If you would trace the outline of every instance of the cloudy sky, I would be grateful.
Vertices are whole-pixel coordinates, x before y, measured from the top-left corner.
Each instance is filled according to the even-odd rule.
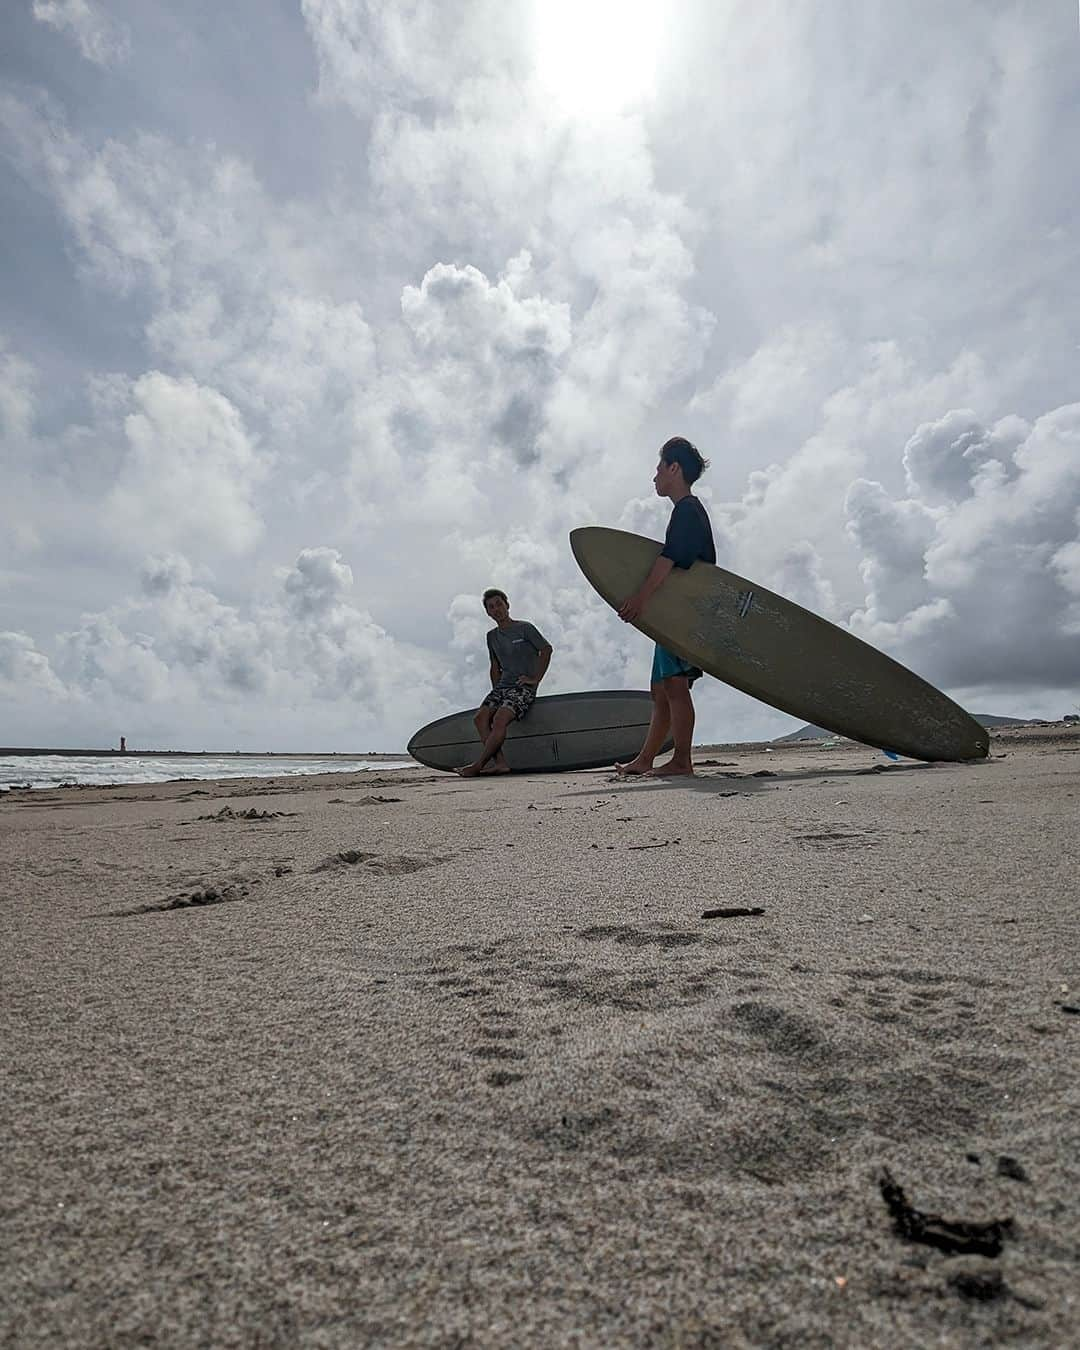
[[[1080,49],[1074,1],[702,1],[608,0],[7,0],[0,72],[0,742],[266,749],[397,749],[422,722],[478,701],[487,688],[480,590],[498,584],[557,647],[545,692],[646,686],[652,648],[591,594],[567,548],[570,527],[599,522],[660,537],[667,512],[650,492],[657,447],[670,434],[690,435],[713,461],[700,489],[712,512],[721,563],[850,627],[978,711],[1057,717],[1080,705]],[[699,740],[782,734],[796,723],[709,680],[699,694]]]

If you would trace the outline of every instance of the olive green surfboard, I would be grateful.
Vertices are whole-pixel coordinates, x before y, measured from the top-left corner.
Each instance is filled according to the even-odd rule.
[[[675,569],[649,602],[634,625],[650,637],[713,676],[789,714],[865,744],[925,760],[975,760],[988,755],[989,734],[968,713],[926,681],[862,640],[783,597],[714,565],[699,561],[688,569]],[[642,585],[663,545],[647,538],[604,527],[584,527],[570,532],[571,549],[585,576],[604,599],[616,609]]]
[[[650,720],[652,702],[649,693],[637,690],[584,692],[537,697],[525,719],[510,724],[504,744],[505,759],[514,772],[562,771],[610,766],[616,762],[633,758],[643,744]],[[454,770],[474,761],[481,747],[474,721],[476,707],[437,720],[418,730],[408,744],[408,751],[417,761],[435,769]]]

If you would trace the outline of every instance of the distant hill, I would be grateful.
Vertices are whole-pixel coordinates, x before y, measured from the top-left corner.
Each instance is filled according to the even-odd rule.
[[[1045,720],[982,714],[973,714],[974,720],[984,727],[1039,725],[1046,725]],[[808,724],[797,730],[782,737],[774,738],[773,744],[789,742],[824,739],[831,737],[834,733],[822,728]]]
[[[985,727],[1004,726],[1049,725],[1049,721],[1045,719],[1027,719],[1015,717],[1004,717],[988,714],[973,714],[974,720]]]

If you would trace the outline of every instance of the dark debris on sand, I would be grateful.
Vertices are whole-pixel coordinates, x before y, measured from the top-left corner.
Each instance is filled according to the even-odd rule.
[[[1005,1238],[1013,1236],[1014,1224],[1011,1218],[981,1222],[943,1219],[940,1215],[923,1213],[908,1202],[904,1192],[887,1168],[883,1168],[879,1183],[882,1196],[893,1219],[896,1232],[907,1240],[931,1246],[949,1254],[967,1254],[996,1257],[1000,1254]]]
[[[265,821],[285,817],[296,816],[297,812],[269,811],[259,811],[255,808],[235,811],[227,805],[218,812],[200,816],[195,819],[199,821],[227,822],[233,820],[256,821]]]

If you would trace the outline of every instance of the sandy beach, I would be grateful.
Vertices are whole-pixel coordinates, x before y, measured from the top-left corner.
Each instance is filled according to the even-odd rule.
[[[995,734],[989,761],[973,765],[894,764],[863,747],[710,748],[694,781],[620,783],[608,771],[465,781],[426,770],[9,793],[0,800],[4,1187],[0,1191],[0,1342],[14,1346],[1070,1346],[1080,1323],[1080,731],[1051,727]]]

